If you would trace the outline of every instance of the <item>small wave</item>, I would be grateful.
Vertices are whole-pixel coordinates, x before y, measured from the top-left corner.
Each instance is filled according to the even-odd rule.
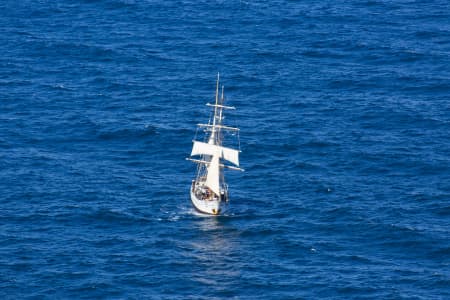
[[[69,222],[73,222],[74,219],[80,222],[85,222],[91,224],[101,224],[106,223],[111,225],[118,224],[124,225],[128,224],[131,225],[139,223],[148,223],[153,221],[148,218],[130,213],[123,210],[112,209],[102,208],[97,209],[86,212],[77,211],[76,213],[66,213],[55,217],[60,221]]]
[[[450,246],[445,246],[447,247],[441,247],[437,249],[434,249],[431,253],[432,256],[441,257],[449,257],[450,255]]]
[[[330,141],[320,140],[311,140],[301,145],[301,147],[320,148],[334,147],[340,145],[338,144]]]
[[[432,208],[431,211],[437,215],[442,216],[450,216],[450,206],[442,206],[444,207]]]
[[[110,9],[117,9],[132,8],[137,6],[139,2],[135,0],[113,0],[111,1],[105,1],[105,6]]]
[[[240,232],[241,237],[249,238],[254,237],[262,238],[272,236],[276,236],[283,233],[284,232],[280,229],[268,228],[262,228],[260,228],[245,229]]]
[[[138,129],[134,128],[131,129],[129,128],[100,132],[97,137],[102,140],[117,140],[130,139],[146,137],[154,135],[157,133],[156,127],[150,126],[146,126],[143,128]]]

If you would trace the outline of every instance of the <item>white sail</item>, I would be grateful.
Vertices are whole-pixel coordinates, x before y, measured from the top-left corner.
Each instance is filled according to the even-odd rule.
[[[208,167],[208,171],[206,180],[206,184],[216,195],[220,195],[219,173],[219,157],[215,154],[212,158],[211,162]]]
[[[229,148],[225,147],[221,147],[222,149],[222,158],[236,165],[237,166],[239,166],[239,151]]]
[[[192,148],[191,156],[198,155],[206,155],[217,156],[226,160],[238,166],[239,166],[239,151],[226,147],[219,146],[198,141],[194,141],[193,150]]]

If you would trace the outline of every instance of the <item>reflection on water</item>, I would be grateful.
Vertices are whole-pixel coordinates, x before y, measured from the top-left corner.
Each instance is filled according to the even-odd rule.
[[[230,283],[240,278],[240,270],[237,258],[238,250],[237,251],[239,237],[238,232],[227,219],[227,216],[221,216],[215,217],[202,215],[196,218],[193,223],[192,230],[196,232],[195,236],[189,243],[189,249],[191,250],[189,254],[193,260],[195,265],[192,270],[192,280],[204,284],[213,286],[222,289],[224,288],[224,282]]]

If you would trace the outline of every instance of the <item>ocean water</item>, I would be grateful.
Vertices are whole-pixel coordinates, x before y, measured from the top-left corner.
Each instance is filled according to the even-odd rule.
[[[5,0],[0,5],[0,299],[450,299],[450,5],[448,1],[378,0],[269,1],[113,0],[55,1]],[[230,211],[222,217],[204,217],[194,212],[189,199],[189,188],[196,166],[185,159],[190,152],[196,124],[207,121],[210,109],[203,104],[213,101],[216,74],[220,71],[227,103],[238,108],[225,116],[228,124],[241,127],[242,172],[225,173],[230,189]]]

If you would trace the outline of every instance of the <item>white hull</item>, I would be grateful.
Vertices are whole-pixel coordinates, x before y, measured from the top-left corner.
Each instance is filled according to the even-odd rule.
[[[191,199],[191,200],[194,206],[198,211],[202,213],[214,215],[218,215],[225,212],[226,208],[227,205],[223,201],[216,199],[210,200],[206,200],[198,199],[193,192],[191,187],[190,195]]]

